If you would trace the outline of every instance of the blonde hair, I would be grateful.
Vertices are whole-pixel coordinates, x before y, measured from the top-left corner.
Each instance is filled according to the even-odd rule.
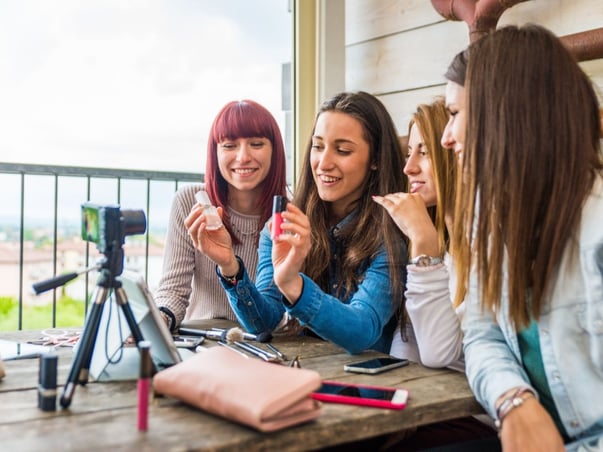
[[[438,97],[430,104],[420,104],[411,118],[408,129],[409,136],[412,126],[416,124],[426,146],[433,171],[436,194],[436,205],[428,209],[431,218],[435,225],[438,236],[438,243],[439,253],[444,254],[449,248],[449,237],[445,222],[446,215],[452,213],[454,208],[457,160],[454,153],[441,145],[441,138],[449,117],[443,98]]]

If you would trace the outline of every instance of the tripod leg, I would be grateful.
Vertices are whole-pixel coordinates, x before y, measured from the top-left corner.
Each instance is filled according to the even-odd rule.
[[[69,375],[64,387],[60,402],[62,408],[67,408],[70,404],[75,388],[77,382],[84,384],[88,381],[88,370],[97,335],[103,307],[109,291],[105,288],[97,287],[96,293],[82,335],[79,341],[79,345],[74,357]]]
[[[130,328],[132,334],[137,344],[144,339],[141,331],[137,323],[130,306],[128,302],[127,296],[125,291],[122,286],[115,290],[116,296],[116,300],[118,304],[122,309],[127,322]]]

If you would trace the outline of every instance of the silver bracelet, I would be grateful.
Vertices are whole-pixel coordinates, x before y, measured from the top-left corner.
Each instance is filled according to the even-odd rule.
[[[534,391],[530,388],[526,386],[523,386],[516,389],[513,394],[505,398],[498,407],[496,411],[497,417],[495,421],[495,425],[499,430],[502,426],[502,423],[505,417],[514,409],[521,406],[527,399],[531,397],[535,397]],[[524,393],[529,395],[527,397],[523,397]]]

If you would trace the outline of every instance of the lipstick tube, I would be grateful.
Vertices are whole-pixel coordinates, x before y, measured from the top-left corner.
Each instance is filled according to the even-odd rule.
[[[280,236],[282,232],[281,226],[283,221],[281,214],[286,208],[287,200],[285,197],[279,195],[275,195],[273,199],[273,212],[271,237],[273,241]]]
[[[138,345],[140,356],[140,373],[137,386],[137,423],[139,431],[148,431],[148,417],[149,397],[151,378],[153,368],[150,351],[151,343],[148,341],[140,341]]]
[[[38,395],[38,408],[43,411],[56,411],[57,384],[57,374],[58,356],[54,352],[40,355]]]

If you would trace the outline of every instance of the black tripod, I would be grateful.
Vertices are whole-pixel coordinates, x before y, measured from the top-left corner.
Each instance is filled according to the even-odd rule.
[[[114,251],[105,251],[105,257],[101,260],[99,273],[91,307],[78,346],[67,381],[66,381],[60,401],[61,406],[65,408],[69,407],[77,383],[84,385],[88,382],[89,370],[104,305],[111,291],[114,291],[116,301],[123,311],[133,337],[138,345],[143,337],[127,299],[126,293],[117,277],[123,272],[123,249],[118,245]]]
[[[144,338],[137,324],[121,282],[117,277],[123,272],[124,253],[122,247],[125,241],[125,236],[144,233],[146,229],[146,219],[143,210],[121,210],[118,205],[102,206],[86,202],[82,206],[82,238],[87,241],[97,243],[97,249],[104,255],[99,263],[83,272],[87,272],[93,269],[98,269],[99,273],[91,307],[83,330],[67,381],[66,381],[60,403],[63,408],[69,407],[77,383],[84,385],[88,382],[89,370],[103,310],[108,295],[113,291],[118,305],[122,308],[132,335],[138,346]],[[79,273],[71,273],[34,284],[32,289],[38,294],[60,286],[79,276]]]

